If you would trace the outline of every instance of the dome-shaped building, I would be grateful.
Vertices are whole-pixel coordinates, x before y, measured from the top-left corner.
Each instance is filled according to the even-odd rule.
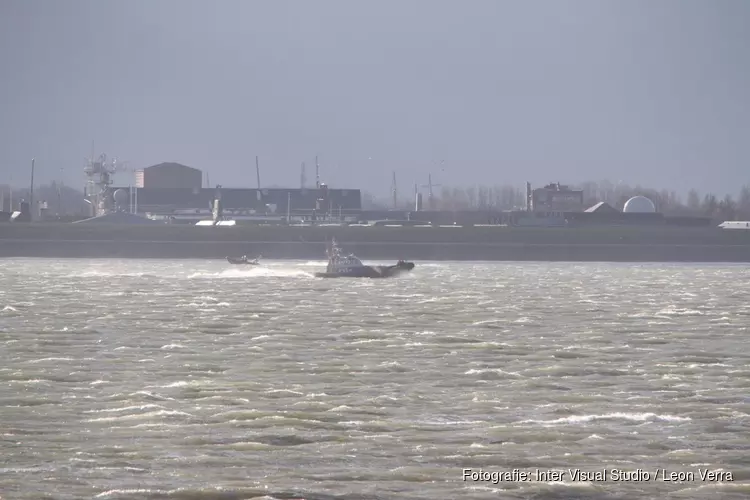
[[[643,196],[635,196],[626,201],[623,208],[623,213],[655,213],[656,209],[655,204],[649,199]]]

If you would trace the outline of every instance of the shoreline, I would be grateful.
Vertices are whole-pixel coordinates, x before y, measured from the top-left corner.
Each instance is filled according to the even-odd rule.
[[[590,226],[563,228],[540,228],[495,226],[469,227],[460,226],[416,228],[383,226],[355,227],[314,226],[310,227],[272,226],[203,227],[179,225],[89,225],[79,224],[9,223],[0,225],[0,257],[210,259],[224,259],[228,256],[261,255],[268,259],[325,259],[326,242],[335,237],[345,252],[352,252],[362,260],[459,261],[612,262],[661,262],[750,263],[750,231],[713,228],[681,228],[658,226]]]

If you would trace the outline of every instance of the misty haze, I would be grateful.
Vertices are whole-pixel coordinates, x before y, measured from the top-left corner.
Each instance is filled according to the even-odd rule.
[[[333,187],[366,188],[378,197],[388,197],[392,171],[396,171],[405,194],[432,174],[435,184],[462,187],[485,185],[561,182],[571,184],[604,179],[686,194],[690,188],[736,197],[748,179],[750,111],[750,61],[746,56],[750,7],[742,1],[533,1],[529,2],[416,0],[406,2],[288,1],[204,1],[176,0],[115,2],[6,0],[0,4],[0,56],[4,80],[0,93],[0,182],[27,187],[29,159],[37,157],[39,183],[58,181],[81,189],[83,158],[90,155],[91,145],[137,169],[170,160],[210,172],[212,182],[229,187],[255,187],[254,156],[260,156],[265,184],[297,187],[301,161],[309,168],[318,154],[324,179]]]

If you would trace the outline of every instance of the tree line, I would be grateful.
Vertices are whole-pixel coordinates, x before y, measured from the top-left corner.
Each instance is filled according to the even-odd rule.
[[[84,200],[83,191],[53,181],[52,183],[37,185],[34,188],[34,201],[47,202],[49,212],[55,214],[78,215],[87,214],[91,207]],[[0,185],[0,210],[8,211],[13,210],[19,210],[21,201],[28,201],[30,196],[30,188],[25,188],[19,189],[14,187],[11,194],[9,185]]]
[[[570,189],[583,190],[584,206],[589,207],[603,201],[621,211],[628,198],[639,195],[647,197],[655,204],[657,211],[670,215],[686,215],[716,217],[725,220],[750,220],[750,186],[746,185],[741,188],[739,195],[736,199],[727,193],[723,198],[711,193],[702,193],[692,188],[684,199],[674,190],[661,190],[606,181],[600,182],[586,182],[579,185],[571,185]],[[497,185],[474,187],[443,187],[438,191],[434,191],[431,200],[428,192],[423,194],[423,209],[456,211],[463,210],[479,210],[496,211],[525,209],[526,201],[525,189],[509,185]],[[395,208],[392,199],[377,198],[368,193],[362,193],[363,209],[386,210],[396,208],[400,210],[414,210],[415,202],[413,195],[410,199],[399,199]]]

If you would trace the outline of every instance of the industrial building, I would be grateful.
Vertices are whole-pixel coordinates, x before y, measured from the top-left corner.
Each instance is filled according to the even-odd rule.
[[[201,219],[211,213],[213,200],[219,197],[223,214],[239,220],[256,218],[260,216],[273,216],[284,217],[290,215],[303,219],[346,218],[356,217],[362,209],[360,189],[330,189],[324,183],[314,188],[247,188],[203,187],[203,174],[201,170],[174,163],[163,163],[137,171],[135,186],[110,187],[106,190],[107,204],[116,210],[144,214],[159,218],[163,217],[175,221],[183,220],[187,222]]]
[[[584,194],[583,190],[574,190],[558,182],[549,184],[543,187],[531,190],[531,186],[527,182],[527,208],[534,212],[582,212],[586,208],[584,205]]]

